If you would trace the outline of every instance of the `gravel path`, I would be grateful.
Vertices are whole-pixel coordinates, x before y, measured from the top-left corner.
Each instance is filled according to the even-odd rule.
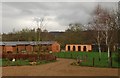
[[[112,68],[101,68],[89,67],[73,66],[69,64],[71,63],[76,60],[68,59],[63,59],[59,58],[57,62],[50,63],[41,65],[31,66],[17,66],[3,67],[2,70],[2,75],[5,76],[118,76],[118,69]]]

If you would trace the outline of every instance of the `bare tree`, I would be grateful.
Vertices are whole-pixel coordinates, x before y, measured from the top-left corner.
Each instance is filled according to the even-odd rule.
[[[115,31],[116,31],[118,27],[118,22],[117,24],[118,17],[117,12],[114,11],[110,12],[106,10],[105,9],[102,15],[101,14],[103,25],[103,35],[105,39],[105,41],[107,48],[108,54],[108,58],[110,58],[110,48],[111,44],[113,41],[115,37],[115,33],[116,35]]]
[[[45,17],[41,18],[34,18],[34,20],[37,24],[38,29],[37,27],[38,36],[37,34],[37,40],[38,42],[37,41],[38,49],[38,54],[40,54],[39,51],[40,53],[39,41],[41,41],[41,34],[43,27],[47,24],[46,19]]]
[[[115,32],[118,26],[117,21],[118,18],[117,13],[118,12],[114,11],[111,12],[106,9],[100,7],[102,6],[98,5],[95,10],[94,13],[93,21],[91,27],[92,25],[93,30],[97,31],[97,33],[96,37],[97,43],[99,47],[100,56],[101,56],[101,52],[100,47],[102,41],[104,40],[105,43],[107,47],[108,57],[109,59],[110,57],[110,47],[115,37],[116,32],[115,34]]]
[[[68,31],[71,30],[69,31],[77,32],[82,31],[84,26],[80,23],[71,23],[70,25],[69,23]]]
[[[96,43],[97,42],[99,53],[100,59],[101,57],[101,45],[103,37],[102,36],[102,30],[101,17],[102,8],[101,8],[99,4],[95,9],[93,13],[93,20],[89,23],[91,28],[91,30],[95,31],[95,33],[93,33],[93,35],[95,39]],[[90,29],[89,27],[88,29]]]
[[[42,18],[34,18],[34,20],[37,24],[37,26],[39,30],[37,31],[39,31],[38,34],[38,41],[40,41],[41,40],[40,35],[41,34],[40,31],[42,32],[43,26],[44,28],[47,23],[46,21],[48,20],[44,17]]]

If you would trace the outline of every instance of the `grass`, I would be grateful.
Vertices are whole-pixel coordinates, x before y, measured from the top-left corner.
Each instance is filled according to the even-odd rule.
[[[102,52],[100,60],[99,59],[99,52],[58,52],[60,53],[55,53],[53,54],[59,58],[64,58],[75,59],[80,58],[78,59],[84,60],[85,58],[86,57],[87,57],[85,62],[80,63],[79,65],[82,66],[87,66],[102,67],[111,67],[108,65],[110,65],[108,61],[107,54],[107,52]],[[116,61],[115,60],[115,56],[116,58],[115,53],[112,53],[112,67],[115,68],[120,68],[120,63]],[[94,64],[93,61],[93,57],[94,59]]]
[[[20,66],[31,65],[29,61],[30,60],[17,60],[14,62],[7,59],[0,59],[1,63],[0,61],[0,66],[4,66],[2,67],[7,66]],[[49,61],[45,60],[39,60],[41,61],[37,61],[36,65],[47,64],[45,63],[55,62],[56,60]]]

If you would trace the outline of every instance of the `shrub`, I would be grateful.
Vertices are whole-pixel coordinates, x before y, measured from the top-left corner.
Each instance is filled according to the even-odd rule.
[[[33,62],[31,61],[44,60],[56,60],[56,57],[54,55],[50,54],[40,54],[39,56],[36,54],[2,54],[2,58],[6,59],[6,58],[10,60],[11,62],[14,57],[16,60],[22,60],[20,59],[24,60],[29,59],[29,61]]]
[[[39,55],[39,60],[45,60],[45,56],[42,54]]]
[[[56,60],[56,57],[55,56],[51,54],[47,54],[45,57],[45,60],[50,60],[48,61]]]
[[[10,60],[11,62],[14,57],[15,59],[15,55],[13,54],[6,54],[5,57],[6,58]]]
[[[38,57],[36,54],[30,54],[29,53],[28,58],[30,62],[37,61]]]
[[[17,54],[17,59],[21,59],[24,60],[28,58],[30,56],[27,54]]]

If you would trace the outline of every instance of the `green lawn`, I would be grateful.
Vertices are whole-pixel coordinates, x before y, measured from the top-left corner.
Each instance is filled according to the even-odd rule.
[[[81,63],[80,62],[80,66],[88,66],[103,67],[109,67],[108,59],[107,56],[107,52],[102,52],[101,57],[101,59],[99,59],[99,53],[97,52],[58,52],[60,53],[55,53],[53,54],[59,58],[64,58],[75,59],[80,58],[78,59],[84,60],[86,57],[86,61]],[[116,58],[115,53],[112,53],[112,67],[118,68],[119,66],[120,68],[120,62],[119,64],[116,60],[115,62],[115,56]],[[94,61],[93,63],[93,59],[94,57]]]
[[[29,61],[30,60],[17,60],[14,62],[11,61],[7,59],[0,59],[0,66],[18,66],[31,65]],[[51,61],[43,60],[39,61],[37,61],[36,65],[44,64],[52,62],[55,62],[55,60]]]

